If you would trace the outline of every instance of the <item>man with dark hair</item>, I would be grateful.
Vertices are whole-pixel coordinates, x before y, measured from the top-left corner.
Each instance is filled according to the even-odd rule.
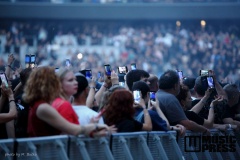
[[[79,123],[82,125],[90,124],[89,123],[94,121],[94,118],[98,116],[98,113],[89,108],[89,106],[87,106],[87,101],[89,94],[90,91],[95,92],[95,83],[93,79],[90,83],[90,87],[87,78],[83,75],[79,73],[75,75],[78,83],[78,90],[76,94],[74,94],[74,99],[73,108],[79,118]],[[99,123],[103,124],[104,123],[102,117],[101,117],[99,121]],[[94,98],[94,94],[89,96],[91,96],[91,98]]]
[[[131,71],[127,73],[126,78],[126,82],[129,89],[130,90],[132,90],[133,83],[139,81],[143,81],[147,83],[149,83],[148,80],[149,76],[150,76],[148,72],[147,72],[143,70],[138,69],[134,70],[131,70]]]
[[[159,87],[158,82],[158,77],[154,75],[150,74],[150,78],[149,76],[148,80],[150,84],[149,85],[151,93],[152,92],[157,92],[159,88],[157,87]]]
[[[163,118],[159,116],[157,112],[152,110],[148,110],[150,117],[152,121],[152,130],[155,131],[166,131],[168,130],[166,121],[162,119]],[[142,98],[145,102],[147,104],[149,100],[149,96],[148,94],[150,90],[150,89],[146,82],[140,81],[136,82],[135,82],[132,87],[132,91],[137,90],[139,90],[141,92]],[[144,121],[143,108],[141,107],[136,107],[135,110],[135,119],[143,123]]]
[[[209,97],[204,96],[206,91],[208,88],[205,83],[207,83],[207,78],[203,76],[200,76],[196,78],[194,89],[196,92],[197,97],[196,98],[192,103],[192,106],[196,105],[199,101],[202,106],[202,108],[200,112],[199,111],[199,116],[200,116],[206,119],[208,117],[209,111],[209,107],[211,102],[213,98],[213,94],[215,93],[212,93],[212,97],[209,98]],[[209,70],[209,75],[213,77],[214,84],[215,90],[214,92],[219,96],[223,97],[223,101],[214,107],[215,118],[214,123],[214,128],[216,128],[218,124],[223,124],[223,119],[227,116],[228,118],[228,115],[226,113],[224,116],[224,110],[226,110],[226,104],[228,100],[228,97],[226,93],[222,87],[217,80],[213,71],[211,70]]]
[[[195,132],[201,132],[209,134],[209,130],[203,126],[199,125],[194,122],[189,120],[186,116],[179,102],[176,97],[176,95],[178,95],[180,91],[180,80],[177,72],[173,70],[168,70],[161,75],[159,79],[159,89],[157,93],[156,94],[156,98],[157,98],[159,102],[159,106],[160,106],[162,111],[168,120],[170,124],[170,125],[174,125],[179,124],[183,125],[186,129],[191,130]]]

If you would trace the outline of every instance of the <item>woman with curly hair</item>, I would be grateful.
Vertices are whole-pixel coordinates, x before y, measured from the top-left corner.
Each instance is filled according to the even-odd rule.
[[[28,120],[29,121],[28,126],[28,133],[30,137],[46,136],[57,135],[63,133],[74,135],[84,134],[91,137],[96,136],[106,136],[109,132],[115,131],[115,128],[105,125],[101,124],[91,124],[83,126],[77,125],[69,122],[64,118],[50,105],[54,99],[58,97],[61,90],[61,84],[59,79],[55,73],[54,69],[50,67],[41,67],[36,69],[31,73],[29,78],[24,89],[23,99],[31,106],[30,108]]]
[[[109,100],[105,113],[104,112],[105,123],[109,125],[114,125],[118,128],[118,132],[125,132],[146,131],[151,131],[152,129],[152,124],[151,119],[147,110],[143,98],[139,103],[139,104],[144,110],[144,123],[139,122],[134,119],[134,115],[135,111],[133,106],[134,104],[134,99],[132,93],[124,89],[120,89],[112,93]]]

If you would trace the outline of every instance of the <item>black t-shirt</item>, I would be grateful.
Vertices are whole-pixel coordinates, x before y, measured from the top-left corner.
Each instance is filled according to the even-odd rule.
[[[215,106],[214,107],[214,123],[217,124],[223,124],[223,119],[228,118],[234,118],[234,111],[231,111],[231,109],[228,105],[226,100],[223,100],[222,102]],[[202,109],[199,113],[198,115],[203,118],[206,119],[208,118],[209,111],[210,105],[208,102]],[[192,104],[193,106],[199,102],[201,100],[197,99],[199,100],[194,100]]]
[[[204,118],[201,117],[196,114],[195,112],[191,111],[185,111],[185,113],[188,119],[193,121],[200,125],[203,125],[204,123]]]
[[[123,119],[123,120],[116,124],[115,124],[118,130],[116,131],[119,132],[131,132],[142,131],[143,124],[133,119]]]
[[[198,114],[199,116],[205,119],[208,119],[209,110],[209,106],[210,106],[207,102],[206,105],[204,105],[200,112]],[[192,107],[196,105],[200,100],[201,99],[196,99],[192,101]]]

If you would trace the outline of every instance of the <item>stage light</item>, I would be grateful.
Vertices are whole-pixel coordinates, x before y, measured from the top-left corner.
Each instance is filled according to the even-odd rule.
[[[78,53],[77,57],[80,61],[83,57],[83,54],[82,53]]]
[[[201,19],[201,23],[200,21],[202,27],[205,27],[206,25],[206,21],[202,20]]]

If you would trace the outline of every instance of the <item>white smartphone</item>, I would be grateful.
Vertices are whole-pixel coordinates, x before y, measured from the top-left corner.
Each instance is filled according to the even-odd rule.
[[[0,75],[2,83],[5,83],[5,85],[8,89],[8,81],[6,76],[5,73],[0,73]]]

